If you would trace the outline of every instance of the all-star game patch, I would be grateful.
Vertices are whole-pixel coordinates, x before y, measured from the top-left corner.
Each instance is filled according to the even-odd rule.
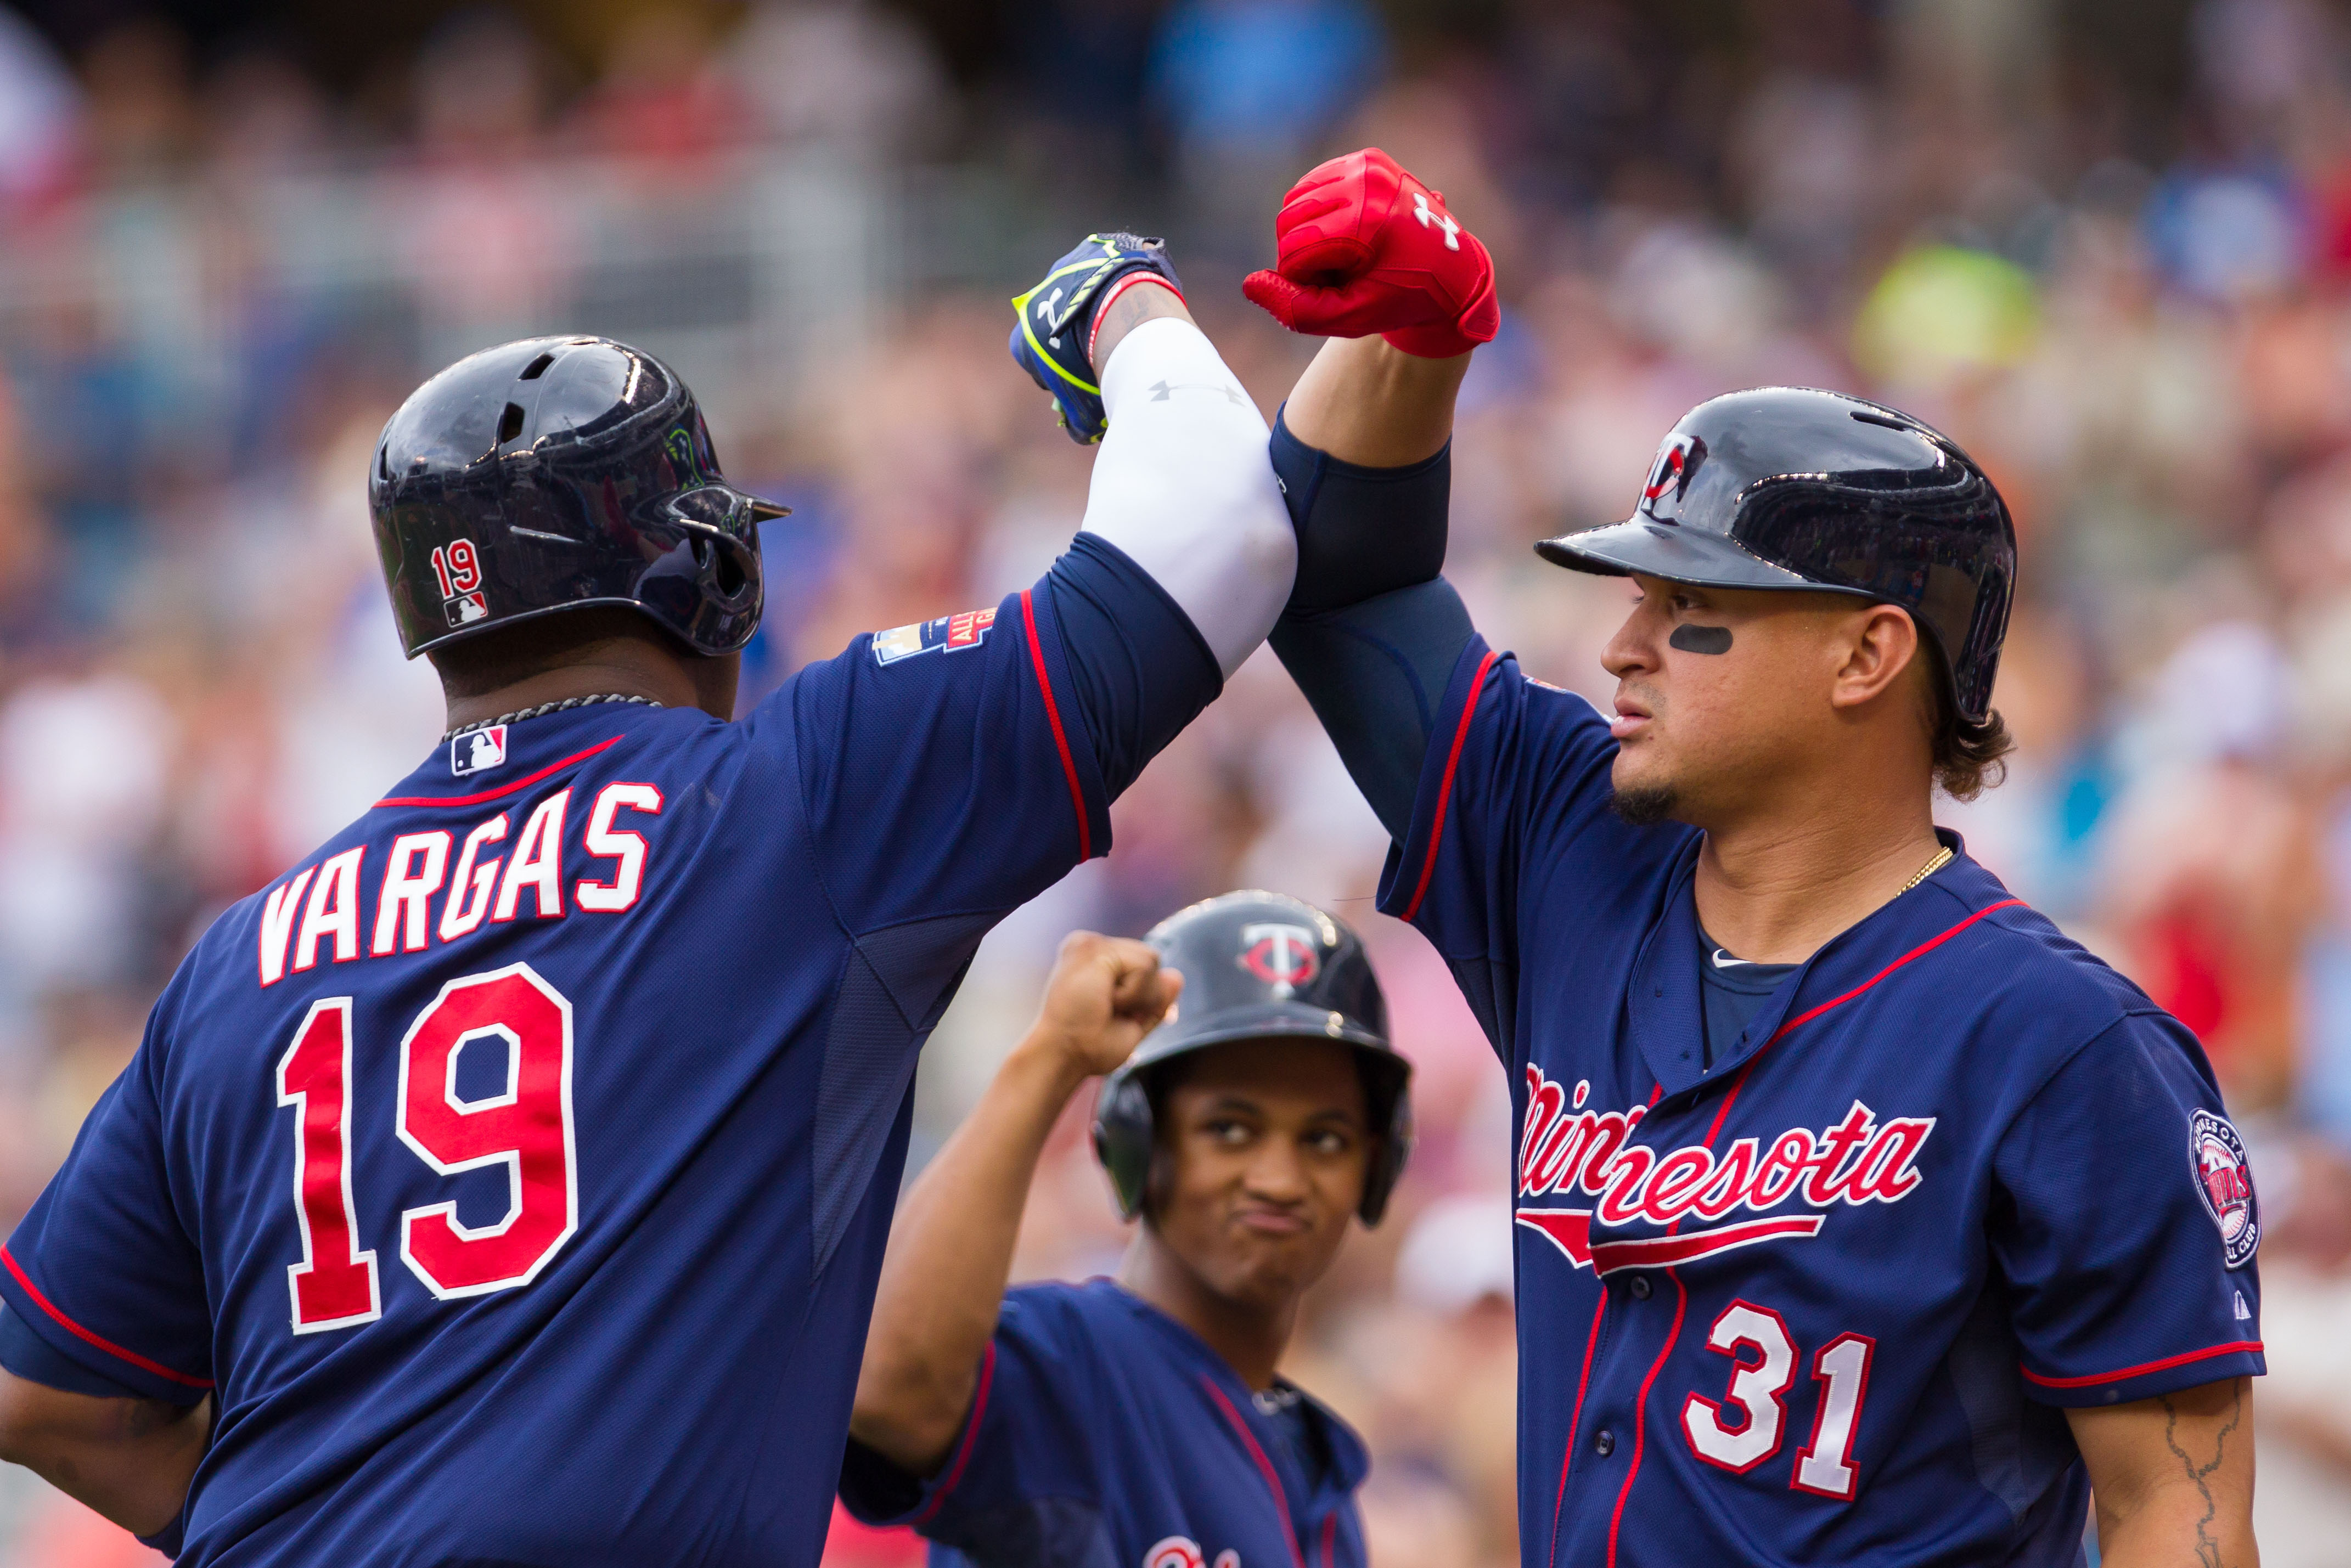
[[[2252,1260],[2260,1240],[2258,1213],[2246,1152],[2239,1133],[2227,1118],[2200,1108],[2191,1116],[2191,1156],[2199,1195],[2220,1232],[2227,1269],[2240,1269]]]
[[[998,610],[991,608],[970,611],[877,632],[872,638],[872,653],[878,664],[885,667],[904,659],[934,651],[956,651],[981,646],[994,623]]]

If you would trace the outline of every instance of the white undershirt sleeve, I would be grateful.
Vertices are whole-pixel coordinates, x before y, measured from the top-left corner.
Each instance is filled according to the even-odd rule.
[[[1228,679],[1268,636],[1291,592],[1297,560],[1296,537],[1268,455],[1269,427],[1206,336],[1187,320],[1158,317],[1134,328],[1116,346],[1100,377],[1109,423],[1096,457],[1082,528],[1115,545],[1151,576],[1185,611]]]

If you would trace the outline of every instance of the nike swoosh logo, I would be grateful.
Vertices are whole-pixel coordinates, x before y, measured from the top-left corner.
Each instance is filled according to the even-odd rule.
[[[1717,969],[1748,966],[1756,961],[1739,960],[1730,956],[1723,950],[1718,948],[1713,954],[1712,961]]]

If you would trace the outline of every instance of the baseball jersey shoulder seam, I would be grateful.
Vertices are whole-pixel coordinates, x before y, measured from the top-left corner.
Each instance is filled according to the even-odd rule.
[[[786,702],[776,701],[780,692],[766,701],[776,707],[778,740],[789,754],[789,774],[796,805],[794,829],[800,838],[813,884],[824,900],[836,929],[853,948],[858,935],[843,914],[839,901],[831,888],[812,827],[813,809],[797,723],[799,694],[796,689]],[[799,676],[796,674],[789,684],[797,688]]]
[[[2068,989],[2082,987],[2081,994],[2092,998],[2095,1014],[2079,1038],[2048,1051],[2043,1057],[2046,1069],[2032,1077],[2030,1090],[2019,1098],[2016,1109],[1997,1135],[2003,1139],[2013,1122],[2075,1057],[2135,1016],[2168,1016],[2139,992],[2137,1001],[2127,1000],[2092,974],[2078,974],[2078,961],[2048,947],[2035,932],[2012,923],[2021,919],[2031,919],[2057,929],[2030,904],[2021,904],[1985,912],[1975,927],[2008,939],[2001,946],[2011,950],[2020,946],[2032,950],[2052,978],[2063,973]],[[1964,912],[1976,912],[1963,892],[1937,879],[1927,884]],[[2114,980],[2127,987],[2129,981],[2115,973]]]
[[[2133,982],[2084,948],[2077,956],[2051,946],[2041,931],[2026,928],[2019,922],[2032,920],[2069,943],[2061,928],[2036,908],[2011,895],[2005,907],[1991,907],[1971,901],[1959,889],[1945,885],[1938,877],[1926,884],[1967,915],[1983,911],[1976,929],[1999,933],[2011,949],[2021,947],[2033,956],[2032,961],[2053,980],[2059,974],[2094,992],[2109,1004],[2116,1018],[2137,1012],[2162,1012]]]
[[[1990,1146],[1995,1152],[2004,1146],[2017,1121],[2022,1117],[2049,1089],[2053,1082],[2078,1058],[2107,1036],[2128,1024],[2133,1017],[2147,1015],[2151,1011],[2159,1015],[2160,1010],[2124,1010],[2074,1044],[2053,1054],[2046,1071],[2033,1077],[2029,1091],[2019,1096],[2014,1107],[1991,1137]]]

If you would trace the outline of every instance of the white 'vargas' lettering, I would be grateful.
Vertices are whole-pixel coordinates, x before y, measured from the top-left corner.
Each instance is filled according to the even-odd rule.
[[[604,785],[595,798],[580,847],[568,850],[567,807],[572,791],[562,788],[538,803],[513,841],[514,854],[502,857],[512,812],[501,811],[471,826],[444,880],[455,831],[433,828],[395,837],[378,869],[371,943],[362,949],[362,888],[371,846],[363,844],[296,874],[267,891],[257,921],[259,984],[272,986],[290,972],[306,972],[319,964],[424,950],[434,931],[444,945],[467,937],[485,923],[511,922],[523,915],[525,892],[536,919],[559,919],[566,917],[566,855],[583,853],[590,864],[609,863],[610,880],[582,877],[569,889],[578,911],[619,915],[635,908],[648,875],[649,845],[644,834],[618,826],[622,811],[653,819],[663,810],[663,793],[652,784],[619,783]],[[441,905],[438,923],[431,919],[436,896]]]

